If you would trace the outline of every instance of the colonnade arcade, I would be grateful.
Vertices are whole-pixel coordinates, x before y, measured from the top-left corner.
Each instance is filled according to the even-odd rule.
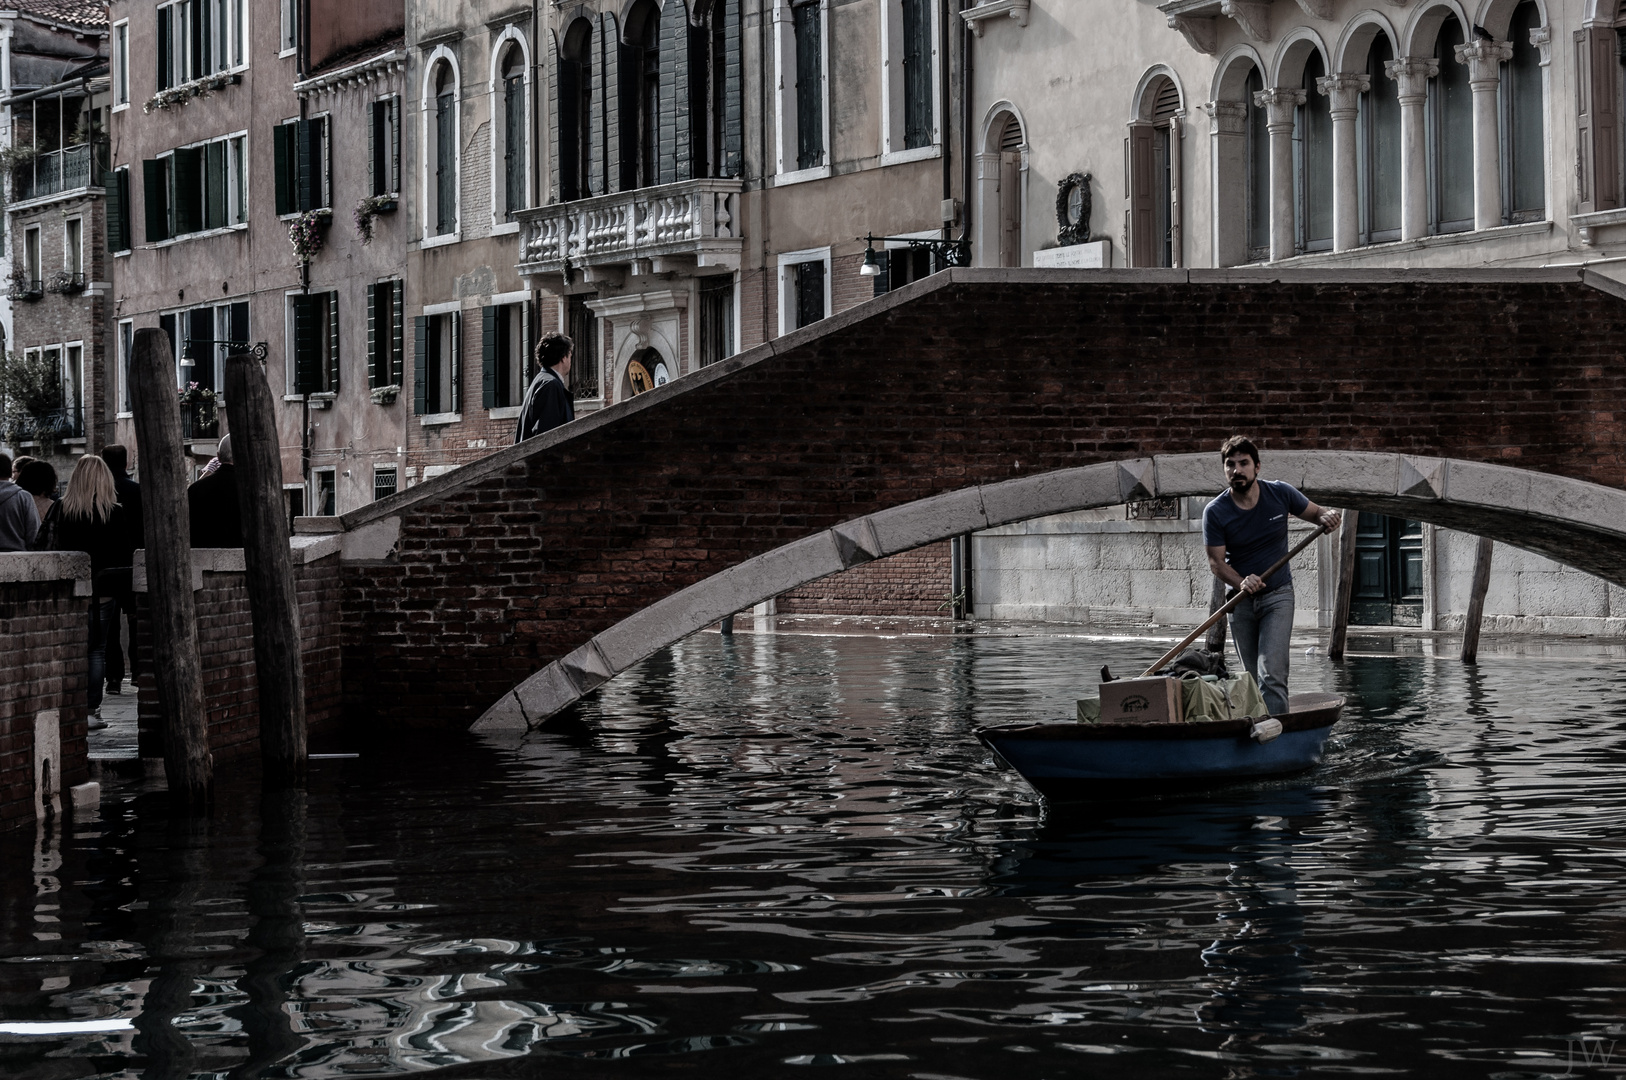
[[[1365,11],[1351,19],[1331,45],[1309,26],[1294,27],[1264,54],[1251,43],[1240,43],[1219,56],[1208,112],[1212,133],[1216,264],[1232,265],[1542,220],[1553,201],[1547,189],[1546,115],[1551,33],[1540,0],[1492,0],[1473,15],[1452,0],[1420,5],[1401,26],[1379,11]]]

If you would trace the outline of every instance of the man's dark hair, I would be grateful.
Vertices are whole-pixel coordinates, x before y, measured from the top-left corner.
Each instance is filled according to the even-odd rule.
[[[0,482],[9,482],[12,474],[12,460],[10,456],[0,452]]]
[[[543,337],[536,347],[536,358],[542,366],[551,369],[570,355],[573,351],[573,342],[570,337],[556,332]]]
[[[37,497],[53,493],[57,487],[58,477],[55,468],[48,462],[36,459],[28,462],[19,473],[16,481],[19,487]]]
[[[106,446],[100,451],[100,456],[113,472],[116,478],[124,476],[128,470],[128,451],[124,445],[115,443]]]
[[[1250,438],[1240,435],[1234,435],[1225,441],[1220,450],[1220,455],[1222,462],[1236,454],[1242,453],[1248,455],[1257,467],[1260,462],[1258,450]]]

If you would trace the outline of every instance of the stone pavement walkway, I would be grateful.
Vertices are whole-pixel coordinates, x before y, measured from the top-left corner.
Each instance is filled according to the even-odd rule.
[[[104,694],[101,710],[102,718],[108,724],[105,728],[90,731],[88,735],[89,757],[93,760],[135,759],[138,755],[137,692],[133,681],[127,677],[122,684],[120,694]]]

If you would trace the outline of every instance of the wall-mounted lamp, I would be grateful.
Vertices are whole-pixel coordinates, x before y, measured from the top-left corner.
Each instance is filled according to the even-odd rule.
[[[860,272],[864,277],[875,277],[880,275],[882,269],[874,248],[876,241],[906,244],[910,250],[929,250],[942,267],[965,267],[970,265],[971,255],[971,244],[969,240],[949,240],[933,238],[891,237],[867,235],[864,239],[867,246]]]

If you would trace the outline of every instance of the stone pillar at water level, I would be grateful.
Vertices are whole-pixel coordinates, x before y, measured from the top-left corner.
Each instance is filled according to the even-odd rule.
[[[1293,137],[1296,107],[1306,104],[1307,94],[1302,88],[1278,87],[1260,91],[1254,94],[1255,105],[1267,110],[1267,127],[1270,150],[1270,198],[1271,204],[1270,259],[1275,261],[1292,257],[1296,250]]]
[[[1428,57],[1403,57],[1385,63],[1385,73],[1398,83],[1398,100],[1401,112],[1402,152],[1401,171],[1402,239],[1417,239],[1428,235],[1427,142],[1425,107],[1427,96],[1427,81],[1439,74],[1438,60]]]
[[[1498,102],[1501,64],[1512,58],[1513,50],[1511,42],[1500,42],[1481,38],[1455,48],[1456,60],[1469,66],[1473,109],[1474,195],[1476,229],[1496,228],[1502,224]]]

